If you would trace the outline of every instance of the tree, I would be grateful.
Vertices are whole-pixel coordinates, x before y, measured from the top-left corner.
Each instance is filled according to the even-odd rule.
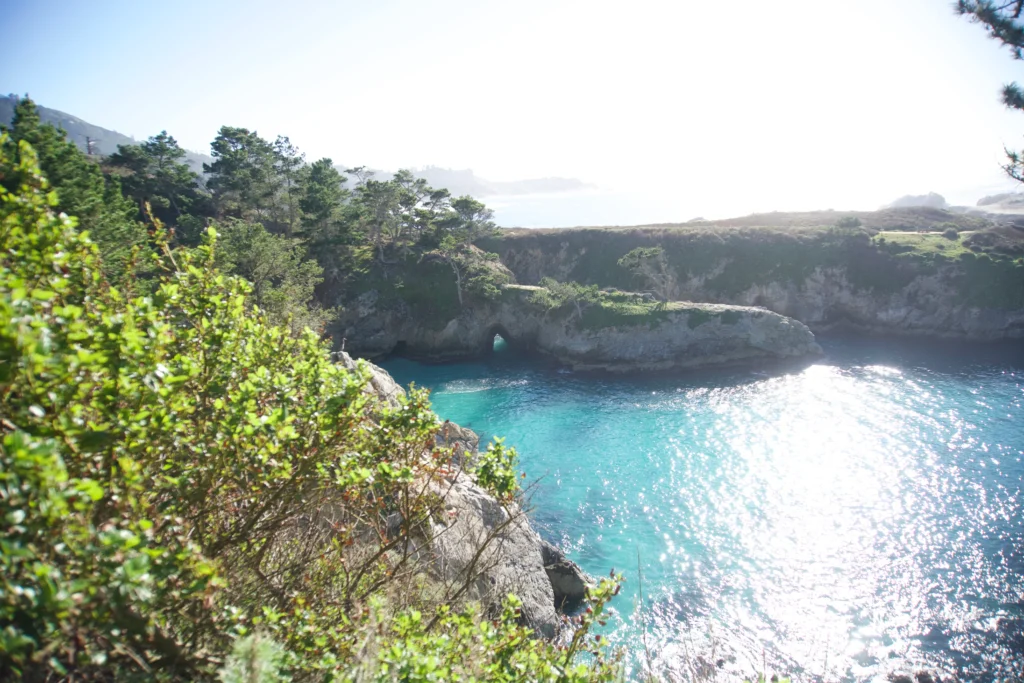
[[[272,218],[271,213],[280,184],[275,169],[276,157],[274,147],[255,132],[247,129],[223,126],[211,146],[212,164],[204,164],[204,170],[210,177],[207,184],[223,214],[237,217]]]
[[[21,161],[21,141],[30,144],[40,167],[58,196],[57,210],[76,217],[81,230],[87,230],[99,247],[106,276],[116,283],[124,282],[131,268],[133,251],[147,246],[147,231],[136,219],[136,206],[122,194],[121,184],[116,179],[105,177],[99,165],[68,140],[63,130],[41,122],[36,106],[28,97],[18,100],[10,129],[0,127],[9,132],[4,151],[11,158]],[[26,179],[14,172],[0,181],[10,192]]]
[[[369,170],[365,165],[356,167],[345,169],[345,174],[354,176],[356,179],[356,188],[361,187],[367,180],[371,179],[375,175],[375,171]]]
[[[192,171],[184,161],[186,153],[165,130],[139,145],[119,145],[118,150],[105,161],[106,165],[121,177],[121,183],[124,193],[133,199],[139,208],[140,217],[145,217],[145,205],[149,205],[154,215],[166,224],[176,225],[183,214],[196,212],[205,213],[198,187],[198,174]]]
[[[341,210],[349,195],[344,186],[346,179],[335,168],[331,159],[324,158],[315,162],[310,166],[299,204],[302,212],[302,221],[307,237],[317,241],[322,241],[326,238],[331,237],[338,223]]]
[[[370,240],[376,248],[378,261],[382,264],[386,263],[384,249],[390,237],[396,233],[400,206],[399,186],[392,182],[367,179],[357,189],[357,200],[363,211],[363,224]]]
[[[303,195],[305,156],[291,143],[289,138],[284,136],[278,136],[273,144],[274,154],[274,168],[281,187],[281,198],[285,206],[285,215],[276,219],[280,221],[286,224],[286,232],[290,237],[299,225],[301,215],[299,204]]]
[[[533,297],[535,301],[551,309],[569,305],[573,307],[575,316],[581,320],[586,309],[600,302],[600,294],[597,285],[583,285],[575,281],[561,282],[547,277],[540,280],[540,286],[546,290],[541,296]]]
[[[618,265],[628,270],[636,276],[645,280],[657,296],[663,301],[668,301],[674,292],[675,276],[667,262],[664,249],[659,246],[646,248],[642,247],[635,248],[619,259]]]
[[[463,280],[468,263],[463,251],[465,247],[452,236],[448,235],[442,240],[437,252],[441,259],[451,267],[455,278],[458,300],[460,308],[464,305],[463,298]]]
[[[307,327],[319,333],[335,312],[323,309],[314,303],[313,295],[316,285],[323,281],[323,269],[316,261],[304,259],[305,250],[298,241],[285,236],[272,234],[261,224],[239,220],[229,220],[216,226],[220,236],[219,262],[224,270],[244,277],[252,285],[251,302],[265,312],[270,322],[280,325],[289,324],[294,332],[300,332]]]
[[[1009,48],[1014,59],[1024,60],[1024,21],[1021,16],[1024,11],[1024,0],[957,0],[954,9],[959,15],[968,17],[972,22],[984,25],[990,36]],[[1024,90],[1016,82],[1004,85],[1001,98],[1005,106],[1013,110],[1024,111]],[[1002,168],[1010,177],[1020,182],[1024,182],[1024,153],[1013,151],[1007,148],[1006,152],[1008,163]]]
[[[455,220],[450,229],[463,244],[470,244],[483,237],[494,233],[496,226],[493,221],[493,211],[477,200],[470,196],[466,195],[451,201],[451,208],[454,213]]]
[[[428,228],[432,219],[432,213],[423,207],[434,191],[423,178],[417,178],[408,170],[403,169],[398,171],[392,180],[397,186],[400,216],[396,224],[399,230],[393,237],[393,241],[400,242],[402,238],[408,236],[410,240],[419,240],[422,235]]]

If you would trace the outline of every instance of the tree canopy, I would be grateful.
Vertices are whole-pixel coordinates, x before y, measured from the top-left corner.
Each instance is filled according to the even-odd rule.
[[[57,210],[76,217],[80,225],[90,233],[104,255],[103,267],[108,278],[116,282],[122,281],[138,264],[133,262],[133,253],[147,244],[147,234],[143,225],[136,220],[137,210],[132,201],[124,196],[118,179],[105,176],[98,163],[90,158],[67,139],[63,131],[41,121],[34,103],[28,97],[17,102],[13,122],[9,128],[0,127],[7,131],[4,153],[10,158],[20,161],[22,153],[21,141],[27,143],[33,148],[39,167],[56,189]],[[25,181],[23,167],[16,163],[7,174],[0,178],[0,182],[8,192],[14,191]]]
[[[458,300],[467,294],[492,299],[507,277],[493,268],[471,244],[496,230],[491,209],[470,196],[453,198],[447,190],[433,187],[409,170],[400,170],[388,179],[379,179],[364,167],[340,169],[327,157],[310,163],[288,137],[279,135],[272,141],[245,127],[223,126],[211,144],[212,162],[205,165],[203,177],[188,166],[185,151],[166,130],[138,144],[122,145],[109,158],[88,157],[67,139],[63,131],[41,123],[34,103],[26,97],[18,101],[8,143],[10,155],[17,158],[21,139],[32,144],[63,212],[76,216],[81,228],[89,231],[100,250],[105,275],[114,283],[151,268],[154,246],[148,234],[156,221],[168,227],[170,248],[195,248],[211,226],[223,234],[219,265],[249,280],[254,289],[253,298],[276,324],[291,320],[289,327],[297,333],[306,325],[322,331],[355,281],[367,279],[368,270],[379,270],[382,282],[392,283],[389,271],[427,252],[451,264]],[[4,180],[9,190],[17,186],[17,179]],[[148,288],[149,279],[135,283]]]

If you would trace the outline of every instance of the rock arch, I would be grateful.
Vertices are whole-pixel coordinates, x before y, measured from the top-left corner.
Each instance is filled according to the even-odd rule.
[[[481,352],[485,355],[493,354],[495,336],[499,334],[509,347],[514,346],[517,342],[504,326],[499,323],[493,323],[488,327],[481,344]]]

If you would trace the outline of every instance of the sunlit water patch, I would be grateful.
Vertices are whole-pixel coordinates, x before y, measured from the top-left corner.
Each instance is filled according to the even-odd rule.
[[[706,671],[752,674],[756,670],[793,674],[797,680],[867,680],[895,670],[926,669],[953,671],[966,679],[989,680],[1024,673],[1024,354],[985,347],[923,347],[919,344],[825,341],[828,360],[801,371],[777,376],[757,372],[625,378],[560,373],[547,366],[497,353],[488,363],[427,366],[397,359],[384,364],[399,381],[430,387],[436,412],[485,436],[502,435],[519,450],[522,468],[537,482],[531,499],[537,526],[593,575],[622,570],[628,579],[609,635],[613,642],[627,647],[634,671],[650,662],[656,670],[683,678]],[[643,600],[638,599],[638,566],[643,572]]]

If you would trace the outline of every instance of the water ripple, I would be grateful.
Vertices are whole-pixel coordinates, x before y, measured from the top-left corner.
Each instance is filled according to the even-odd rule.
[[[1020,353],[833,341],[824,343],[830,359],[796,374],[778,376],[738,373],[670,378],[611,378],[557,374],[520,360],[428,367],[402,361],[387,364],[398,380],[433,387],[435,409],[443,416],[488,434],[502,434],[520,450],[522,467],[540,481],[533,501],[537,523],[593,575],[605,574],[613,567],[626,572],[628,582],[617,606],[620,618],[608,626],[610,640],[628,647],[634,667],[644,665],[643,631],[654,667],[683,680],[710,669],[747,676],[763,667],[802,680],[869,680],[898,669],[931,668],[974,680],[995,680],[1024,672],[1024,358]],[[644,604],[637,593],[637,552],[644,574]]]

